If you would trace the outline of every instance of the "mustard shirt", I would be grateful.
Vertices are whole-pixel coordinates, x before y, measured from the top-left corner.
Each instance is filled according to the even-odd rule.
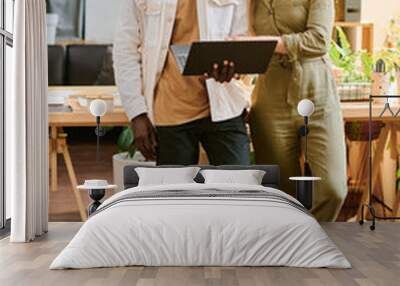
[[[164,69],[162,73],[155,92],[154,112],[155,126],[173,126],[182,124],[210,116],[210,109],[207,91],[203,77],[188,76],[182,76],[171,50],[169,49]],[[196,4],[196,0],[178,0],[177,12],[171,44],[189,44],[195,41],[200,39]]]

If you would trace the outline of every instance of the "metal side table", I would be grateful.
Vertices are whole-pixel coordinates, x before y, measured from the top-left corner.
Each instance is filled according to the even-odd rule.
[[[314,183],[321,180],[321,178],[319,177],[308,177],[302,176],[304,177],[290,177],[289,180],[294,181],[296,184],[296,199],[303,204],[305,208],[309,210],[312,208],[313,204]]]

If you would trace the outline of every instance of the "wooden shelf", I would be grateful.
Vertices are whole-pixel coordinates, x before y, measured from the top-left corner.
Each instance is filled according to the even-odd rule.
[[[361,28],[362,34],[362,49],[364,49],[371,53],[374,51],[374,24],[370,22],[335,22],[334,26],[337,27],[347,28],[352,29]]]
[[[374,24],[370,22],[335,22],[335,26],[350,28],[365,27],[373,27]]]
[[[68,45],[89,45],[100,44],[93,41],[89,41],[80,39],[58,39],[60,40],[56,40],[55,45],[67,46]]]

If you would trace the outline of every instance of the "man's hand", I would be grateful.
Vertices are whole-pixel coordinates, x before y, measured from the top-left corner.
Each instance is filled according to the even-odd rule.
[[[156,160],[156,145],[157,147],[156,133],[155,129],[148,117],[147,114],[142,114],[132,119],[131,124],[134,133],[135,139],[135,145],[138,150],[142,153],[147,160]]]
[[[211,74],[210,76],[207,72],[205,75],[206,78],[213,78],[218,82],[223,83],[227,82],[228,83],[234,78],[238,80],[239,76],[235,71],[235,66],[234,62],[230,62],[227,60],[225,60],[222,65],[220,65],[216,63],[213,65]]]

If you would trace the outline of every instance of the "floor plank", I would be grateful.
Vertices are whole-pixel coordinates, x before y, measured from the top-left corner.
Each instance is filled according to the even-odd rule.
[[[70,143],[69,148],[78,182],[83,183],[85,179],[106,179],[111,183],[113,180],[112,156],[117,152],[117,148],[115,144],[109,140],[101,143],[100,155],[100,160],[96,162],[96,144],[95,137],[93,142],[88,140],[83,142]],[[58,191],[50,191],[49,198],[49,221],[56,222],[77,222],[81,220],[79,212],[64,162],[63,158],[60,154],[58,157]],[[91,201],[86,191],[81,191],[81,196],[85,205],[89,205]],[[106,197],[112,194],[108,192]],[[88,132],[92,132],[91,128]]]
[[[314,286],[323,285],[359,285],[396,286],[400,285],[398,275],[400,271],[400,223],[379,223],[376,232],[369,231],[368,227],[350,223],[337,223],[323,224],[324,228],[332,239],[345,254],[352,264],[353,268],[348,270],[334,269],[314,269],[271,267],[135,267],[100,269],[49,271],[48,267],[57,254],[62,250],[80,228],[81,223],[50,223],[50,229],[49,233],[30,244],[10,244],[7,238],[0,241],[0,285],[5,286],[30,285],[28,286],[63,285],[69,286],[76,285],[125,285],[148,286],[179,286],[183,285],[200,286],[214,286],[218,285],[235,286],[296,285]]]

